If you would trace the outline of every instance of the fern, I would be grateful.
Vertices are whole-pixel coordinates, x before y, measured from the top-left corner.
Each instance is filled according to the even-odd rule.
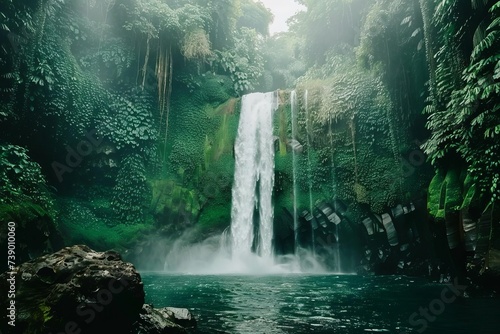
[[[476,61],[483,53],[489,50],[492,46],[497,45],[498,45],[500,36],[500,32],[499,30],[495,30],[486,35],[486,37],[475,47],[473,52],[471,56],[472,61]]]

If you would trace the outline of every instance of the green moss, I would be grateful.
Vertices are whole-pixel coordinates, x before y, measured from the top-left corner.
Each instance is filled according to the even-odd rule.
[[[164,203],[155,207],[156,212],[166,210],[172,214],[183,212],[191,216],[193,220],[200,214],[198,226],[204,229],[210,229],[230,223],[231,185],[234,172],[234,163],[233,150],[239,119],[238,109],[239,105],[239,99],[231,98],[232,83],[226,77],[209,74],[205,74],[197,84],[198,88],[189,93],[184,90],[177,90],[173,95],[171,120],[170,124],[168,157],[166,161],[166,172],[163,181],[174,185],[170,194],[162,198],[158,203]],[[158,190],[153,190],[153,202],[156,201]]]
[[[153,193],[150,209],[155,215],[160,215],[167,211],[173,214],[177,214],[181,212],[186,213],[193,217],[197,216],[201,207],[200,196],[197,191],[184,188],[171,180],[156,180],[151,182],[151,185]]]
[[[221,204],[209,205],[205,207],[201,213],[199,218],[198,225],[202,233],[207,233],[215,231],[220,231],[226,228],[230,224],[231,218],[231,202],[225,204]]]
[[[353,57],[332,54],[331,59],[321,68],[312,69],[300,81],[296,89],[298,101],[297,127],[298,139],[304,146],[304,154],[297,156],[297,179],[301,192],[307,191],[310,186],[328,198],[336,197],[348,202],[368,204],[372,211],[379,213],[409,197],[418,189],[404,189],[405,182],[399,158],[402,144],[400,131],[392,125],[395,110],[381,76],[375,71],[367,71],[358,67]],[[277,171],[291,173],[286,158],[276,157]]]
[[[279,91],[279,96],[280,102],[276,114],[277,115],[276,120],[274,123],[274,131],[277,135],[279,139],[279,154],[283,156],[291,152],[287,152],[287,143],[288,139],[292,137],[291,130],[291,123],[292,119],[291,114],[291,110],[290,91]]]
[[[174,177],[181,168],[185,172],[184,180],[177,178],[181,183],[188,179],[191,187],[195,187],[196,183],[211,166],[216,161],[225,155],[231,155],[238,124],[238,117],[236,111],[238,99],[230,99],[227,78],[208,74],[199,84],[199,89],[190,94],[183,90],[176,91],[172,102],[172,112],[169,130],[169,143],[167,165],[167,172]]]
[[[282,155],[276,155],[275,158],[275,171],[278,172],[282,172],[287,174],[291,176],[293,172],[293,157],[291,153],[290,154]]]
[[[230,99],[232,97],[229,93],[232,89],[232,83],[230,79],[226,76],[214,75],[209,72],[203,75],[205,79],[201,85],[199,92],[200,96],[200,100],[206,103],[215,104],[219,104]]]
[[[238,118],[235,114],[235,109],[238,99],[231,99],[216,108],[212,108],[213,112],[211,117],[216,123],[216,131],[211,133],[210,132],[206,135],[204,148],[205,162],[205,168],[208,169],[211,164],[219,159],[224,155],[232,155],[232,152],[236,136],[238,125]]]
[[[59,201],[61,213],[60,218],[60,229],[68,244],[85,244],[97,250],[106,250],[110,249],[123,250],[133,245],[134,243],[153,229],[153,224],[151,219],[135,224],[117,224],[113,217],[98,217],[93,210],[91,203],[84,200],[73,198],[66,198]]]

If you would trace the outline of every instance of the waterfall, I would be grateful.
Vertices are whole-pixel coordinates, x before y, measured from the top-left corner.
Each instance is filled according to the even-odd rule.
[[[274,165],[275,151],[273,131],[273,113],[278,107],[278,96],[276,92],[269,93],[254,93],[243,96],[239,124],[234,147],[235,161],[234,179],[232,191],[231,224],[220,236],[212,236],[201,242],[192,245],[192,236],[189,232],[184,236],[177,238],[168,253],[164,265],[165,270],[173,272],[204,274],[238,273],[253,274],[319,272],[323,273],[324,269],[314,256],[304,249],[298,247],[294,255],[273,255],[273,229],[274,211],[272,203],[272,196],[274,185]],[[298,234],[297,200],[298,196],[298,181],[294,180],[294,223]],[[294,94],[294,103],[297,104],[297,98]],[[295,118],[298,111],[295,107],[294,112]],[[294,175],[298,172],[295,166]]]
[[[336,201],[336,195],[337,189],[336,191],[335,172],[334,156],[333,131],[333,126],[332,121],[330,118],[329,127],[330,146],[331,152],[331,164],[332,186],[332,192],[334,195],[333,200]],[[341,264],[340,243],[340,237],[339,224],[336,224],[335,229],[335,240],[336,238],[335,250],[336,272],[341,274],[342,270]]]
[[[273,218],[272,193],[274,184],[274,153],[273,130],[273,113],[277,108],[277,95],[274,91],[269,93],[254,93],[243,96],[241,112],[237,136],[235,144],[235,170],[232,194],[231,229],[233,258],[250,253],[255,242],[257,246],[256,252],[264,258],[272,258]],[[254,235],[254,211],[258,211],[258,234]]]
[[[309,201],[310,211],[314,218],[313,210],[314,206],[313,207],[312,185],[312,181],[311,176],[312,176],[310,152],[311,150],[310,138],[309,134],[311,133],[310,128],[310,123],[308,105],[308,90],[305,90],[304,95],[304,105],[306,117],[306,128],[307,148],[308,170],[309,194]],[[312,247],[313,255],[315,252],[315,245],[314,230],[311,225],[311,233]]]
[[[298,195],[297,186],[297,160],[296,153],[294,148],[292,148],[292,161],[293,195],[293,212],[294,234],[294,242],[295,254],[297,254],[297,249],[299,245],[298,236],[299,231],[297,211],[297,199]],[[296,94],[295,90],[291,92],[291,111],[292,139],[296,141],[296,124],[297,118],[296,111],[297,103]]]
[[[335,227],[335,237],[336,241],[335,246],[335,252],[336,270],[334,270],[338,273],[342,273],[341,263],[340,244],[340,236],[339,225],[338,223]]]

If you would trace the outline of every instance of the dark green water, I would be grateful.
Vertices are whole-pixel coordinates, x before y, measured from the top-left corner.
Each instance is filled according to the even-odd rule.
[[[452,299],[453,292],[444,284],[432,284],[422,279],[399,277],[368,277],[345,275],[222,276],[169,275],[144,273],[143,278],[146,294],[146,301],[158,307],[170,306],[190,308],[198,320],[198,333],[369,333],[373,332],[392,333],[443,333],[464,334],[485,333],[500,334],[500,298],[459,298],[449,303],[440,302],[443,290],[445,298]],[[431,322],[416,314],[411,325],[409,318],[413,313],[431,306],[437,315],[429,314]],[[424,322],[427,326],[424,331]]]

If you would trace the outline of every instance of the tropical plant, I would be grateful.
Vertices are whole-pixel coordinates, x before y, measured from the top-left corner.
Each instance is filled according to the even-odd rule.
[[[0,145],[0,191],[1,195],[0,202],[2,204],[31,203],[36,204],[48,212],[52,215],[55,213],[54,209],[52,196],[48,190],[45,178],[42,173],[40,165],[31,160],[26,149],[15,145]]]
[[[128,224],[137,224],[146,221],[145,214],[151,200],[151,189],[147,186],[146,171],[143,159],[139,154],[133,154],[125,157],[122,161],[120,169],[118,173],[116,184],[113,190],[112,208],[120,222]]]
[[[497,113],[500,108],[499,92],[500,84],[497,70],[499,61],[500,25],[499,26],[500,6],[499,1],[472,2],[470,10],[465,10],[463,5],[448,1],[440,1],[435,8],[432,28],[436,37],[433,43],[426,42],[437,50],[435,56],[434,74],[431,78],[430,103],[426,110],[429,115],[428,127],[432,132],[431,138],[423,146],[432,163],[441,168],[448,168],[441,162],[451,157],[463,161],[478,185],[481,192],[494,199],[498,198],[498,179],[495,171],[499,163],[497,158],[500,142],[497,135],[500,131],[498,124]],[[468,46],[473,44],[473,50]]]

